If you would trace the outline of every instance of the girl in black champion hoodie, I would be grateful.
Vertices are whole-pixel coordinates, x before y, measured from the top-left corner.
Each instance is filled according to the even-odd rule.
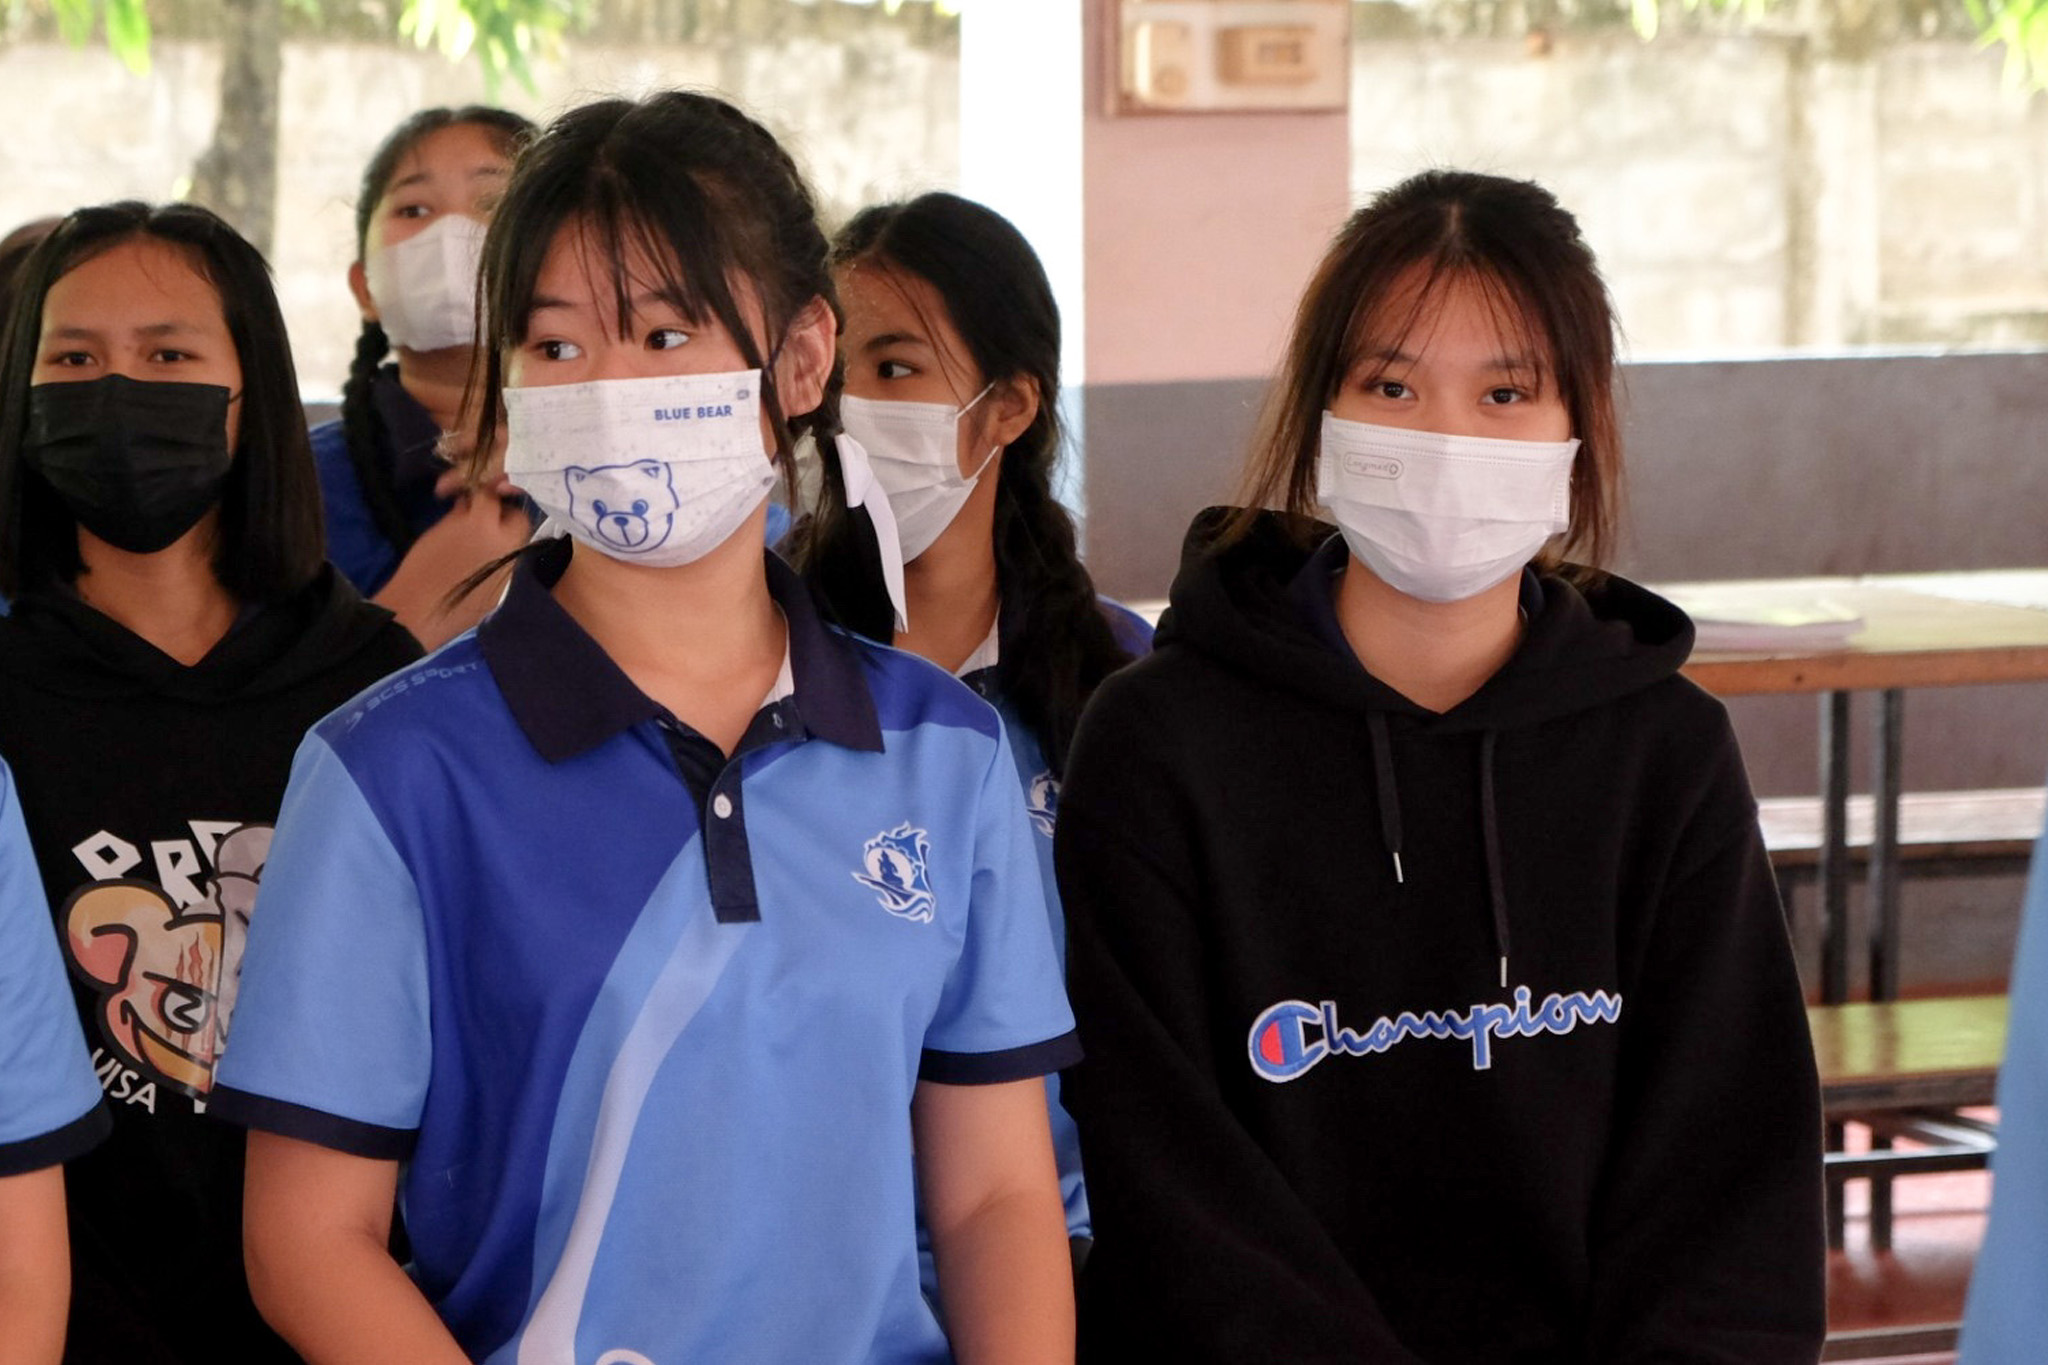
[[[80,1365],[286,1362],[298,1359],[255,1313],[244,1275],[240,1231],[244,1133],[204,1113],[237,985],[242,944],[295,748],[312,723],[420,651],[387,611],[363,602],[323,559],[318,488],[281,316],[260,254],[211,212],[124,202],[70,214],[30,259],[0,353],[0,587],[13,608],[0,625],[0,757],[11,765],[92,1058],[115,1124],[108,1142],[67,1167],[73,1291],[66,1359]]]
[[[1813,1362],[1824,1332],[1821,1133],[1815,1070],[1784,924],[1736,743],[1721,706],[1679,675],[1693,635],[1683,613],[1640,587],[1566,562],[1598,563],[1613,534],[1618,478],[1611,306],[1573,219],[1536,185],[1435,171],[1388,191],[1346,225],[1305,298],[1245,501],[1284,512],[1213,510],[1196,521],[1155,653],[1104,683],[1076,736],[1057,834],[1058,875],[1070,922],[1070,986],[1088,1057],[1069,1077],[1098,1237],[1081,1287],[1081,1359],[1193,1362]]]

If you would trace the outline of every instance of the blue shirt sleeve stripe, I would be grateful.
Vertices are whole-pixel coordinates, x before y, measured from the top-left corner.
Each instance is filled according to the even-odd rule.
[[[1059,1037],[1021,1047],[986,1053],[957,1053],[925,1048],[921,1056],[918,1075],[920,1081],[957,1085],[985,1085],[1042,1077],[1080,1062],[1082,1051],[1077,1034],[1071,1031]]]
[[[63,1127],[37,1137],[0,1146],[0,1178],[22,1174],[61,1164],[90,1150],[111,1133],[113,1119],[103,1104],[96,1101],[92,1110]]]
[[[209,1095],[208,1114],[229,1123],[306,1141],[356,1156],[385,1160],[402,1160],[410,1156],[417,1142],[417,1132],[361,1122],[296,1104],[217,1086]]]

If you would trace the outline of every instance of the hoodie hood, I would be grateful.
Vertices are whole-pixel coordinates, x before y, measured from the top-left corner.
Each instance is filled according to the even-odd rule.
[[[1239,671],[1338,709],[1407,717],[1426,730],[1443,734],[1508,731],[1591,708],[1656,684],[1679,672],[1693,644],[1693,624],[1678,607],[1627,580],[1610,575],[1592,590],[1581,590],[1560,578],[1524,570],[1521,602],[1528,621],[1522,642],[1508,662],[1472,696],[1443,714],[1428,712],[1364,671],[1336,631],[1329,577],[1349,560],[1336,527],[1264,512],[1244,537],[1218,552],[1210,548],[1235,509],[1213,507],[1197,517],[1186,538],[1181,566],[1156,641],[1192,647]]]
[[[250,607],[206,657],[186,666],[84,602],[68,587],[32,590],[14,603],[0,665],[31,685],[59,695],[98,701],[147,696],[203,705],[252,700],[283,692],[331,670],[345,667],[393,627],[391,613],[368,603],[328,563],[310,583],[280,602]]]
[[[1273,687],[1343,712],[1363,713],[1370,739],[1381,839],[1397,882],[1405,882],[1403,813],[1394,730],[1415,732],[1418,745],[1476,734],[1479,743],[1475,770],[1485,866],[1485,890],[1502,987],[1509,985],[1511,936],[1496,799],[1496,754],[1503,733],[1594,708],[1673,677],[1690,654],[1694,627],[1679,608],[1638,586],[1611,575],[1586,592],[1555,576],[1524,569],[1520,601],[1527,627],[1510,660],[1473,695],[1441,715],[1417,705],[1365,671],[1346,644],[1335,616],[1332,580],[1350,558],[1336,527],[1268,512],[1258,516],[1247,534],[1219,551],[1211,548],[1235,509],[1213,507],[1196,518],[1184,545],[1182,564],[1156,638],[1158,648],[1180,643]]]

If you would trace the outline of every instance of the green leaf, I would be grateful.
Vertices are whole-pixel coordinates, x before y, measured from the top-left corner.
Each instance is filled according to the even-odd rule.
[[[106,0],[105,27],[108,47],[135,74],[146,75],[150,69],[151,26],[144,0]]]

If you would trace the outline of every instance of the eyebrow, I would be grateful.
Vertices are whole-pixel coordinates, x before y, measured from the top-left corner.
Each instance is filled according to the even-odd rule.
[[[908,332],[893,332],[876,335],[864,342],[861,348],[864,352],[872,352],[899,345],[912,345],[923,346],[930,350],[930,343],[920,335]]]
[[[470,180],[486,179],[503,180],[509,176],[509,168],[499,165],[482,165],[470,168],[464,174]],[[421,169],[394,180],[386,190],[386,195],[426,182],[433,178],[431,171]]]
[[[183,321],[173,320],[136,327],[128,330],[130,335],[151,338],[178,335],[200,334],[207,330],[197,325]],[[55,329],[46,335],[46,340],[97,340],[108,334],[98,329],[73,326]]]
[[[1543,366],[1528,356],[1501,354],[1489,360],[1482,368],[1509,373],[1541,373]],[[1416,364],[1419,358],[1397,346],[1375,349],[1367,348],[1358,357],[1359,363],[1376,362],[1389,365]]]
[[[682,301],[665,290],[649,290],[636,295],[629,301],[636,314],[655,304],[666,304],[685,314],[693,326],[704,326],[706,321],[691,316]],[[535,295],[531,301],[528,309],[529,315],[551,310],[573,311],[579,306],[567,300],[551,296]]]

